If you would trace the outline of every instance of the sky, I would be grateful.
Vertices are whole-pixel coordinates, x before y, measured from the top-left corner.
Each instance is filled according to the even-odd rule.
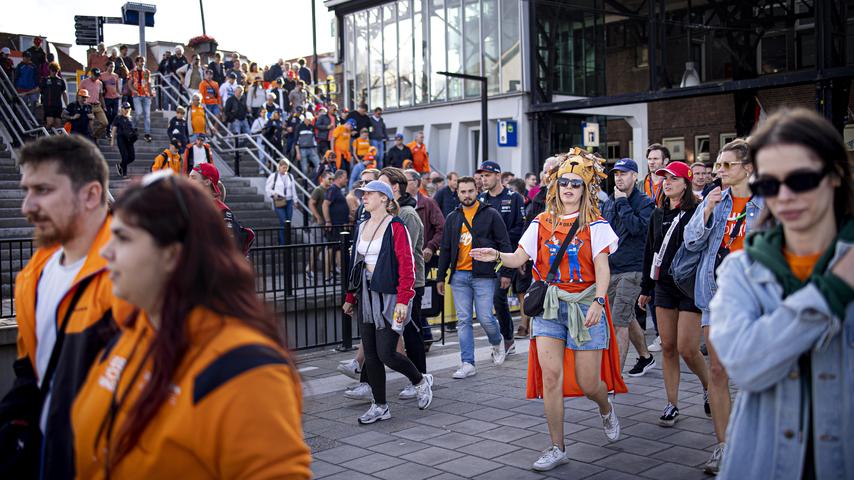
[[[217,40],[221,49],[236,50],[262,65],[274,63],[278,58],[292,58],[312,55],[311,1],[315,2],[317,22],[317,54],[334,51],[334,38],[332,34],[334,15],[323,6],[323,0],[283,0],[271,2],[251,2],[228,0],[202,0],[204,5],[206,32]],[[123,0],[98,0],[78,3],[65,0],[30,0],[0,16],[0,32],[47,36],[48,41],[74,44],[74,15],[87,15],[120,17]],[[202,34],[199,2],[195,0],[150,0],[142,3],[156,4],[155,27],[146,29],[146,41],[172,41],[185,43],[191,38]],[[103,29],[106,44],[127,43],[139,43],[139,30],[136,25],[106,24]],[[74,46],[71,52],[73,57],[85,64],[85,46]]]

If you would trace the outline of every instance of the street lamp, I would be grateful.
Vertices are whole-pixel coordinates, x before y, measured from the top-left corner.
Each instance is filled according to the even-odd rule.
[[[484,161],[488,160],[488,122],[487,99],[487,77],[467,74],[440,71],[435,73],[448,77],[457,78],[466,80],[479,81],[481,84],[481,145],[482,157]],[[478,166],[477,158],[474,158],[475,165],[474,169],[477,170]]]

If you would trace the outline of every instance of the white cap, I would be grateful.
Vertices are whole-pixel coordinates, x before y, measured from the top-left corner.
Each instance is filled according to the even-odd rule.
[[[9,55],[11,54],[11,50],[7,47],[3,47],[0,51],[1,52],[4,54]]]

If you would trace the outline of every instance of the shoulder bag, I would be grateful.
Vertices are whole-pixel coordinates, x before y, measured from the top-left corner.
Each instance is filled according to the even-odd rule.
[[[533,282],[526,292],[524,298],[523,306],[524,314],[531,318],[542,315],[544,308],[544,302],[547,291],[550,285],[554,280],[557,274],[559,266],[566,251],[569,245],[577,233],[579,225],[579,223],[576,219],[562,244],[556,256],[553,260],[545,280],[540,280]],[[533,259],[535,264],[537,259]]]

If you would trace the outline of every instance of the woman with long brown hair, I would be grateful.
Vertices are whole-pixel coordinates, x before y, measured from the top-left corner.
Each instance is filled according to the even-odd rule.
[[[165,171],[151,174],[129,187],[113,206],[112,238],[103,250],[116,296],[138,307],[124,323],[122,333],[100,354],[74,404],[71,420],[75,434],[76,473],[79,478],[241,478],[310,478],[310,454],[302,436],[300,383],[278,327],[255,293],[253,272],[227,233],[221,217],[208,193],[184,179]]]

